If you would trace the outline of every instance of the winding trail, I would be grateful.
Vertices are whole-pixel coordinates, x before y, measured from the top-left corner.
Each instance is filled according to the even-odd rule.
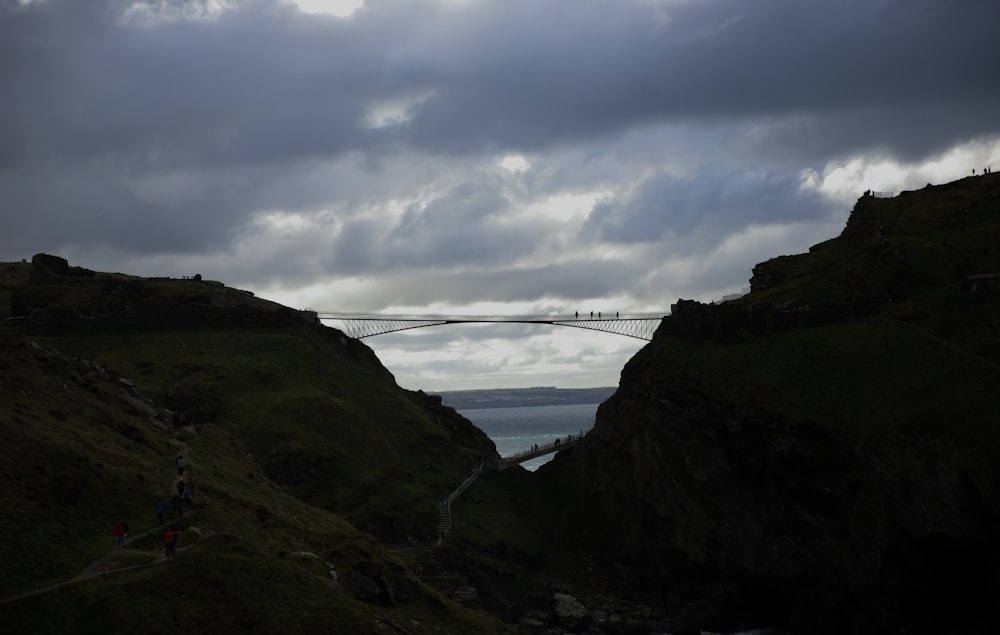
[[[11,595],[0,599],[1,604],[49,592],[68,585],[84,582],[102,575],[160,564],[166,561],[164,549],[149,550],[129,549],[128,544],[153,534],[159,534],[181,518],[170,518],[164,523],[150,528],[143,532],[128,538],[123,549],[113,551],[109,554],[102,555],[89,563],[75,576],[57,583]],[[198,536],[195,542],[182,547],[177,546],[177,552],[183,552],[201,540],[216,534],[213,530],[206,530],[190,525],[186,530]],[[190,458],[190,447],[182,442],[171,440],[179,449],[179,453],[183,454],[187,462],[187,469],[191,468],[193,464]],[[179,479],[175,470],[170,489],[175,488]],[[192,508],[184,514],[183,518],[196,513]],[[137,563],[134,561],[140,556],[145,557],[146,561]],[[167,513],[173,513],[169,508]]]

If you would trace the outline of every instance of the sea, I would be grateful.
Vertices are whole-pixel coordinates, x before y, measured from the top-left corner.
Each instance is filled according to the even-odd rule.
[[[465,409],[458,411],[487,434],[494,443],[500,456],[507,456],[531,448],[534,444],[542,445],[553,441],[557,438],[589,431],[593,426],[598,404],[583,404],[472,409]],[[530,460],[521,465],[532,472],[553,458],[554,453]]]

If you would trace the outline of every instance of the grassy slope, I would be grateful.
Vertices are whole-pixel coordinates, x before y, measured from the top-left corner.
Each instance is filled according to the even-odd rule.
[[[422,585],[376,542],[336,516],[305,504],[256,474],[259,469],[236,440],[220,426],[206,425],[196,435],[181,439],[191,448],[192,478],[198,485],[196,510],[170,524],[183,530],[180,555],[173,561],[115,573],[0,605],[0,620],[28,632],[104,632],[110,623],[122,631],[148,632],[230,630],[253,632],[327,632],[332,623],[349,632],[380,632],[377,622],[416,620],[449,629],[494,632],[497,627],[489,617],[443,602],[434,591]],[[94,559],[110,553],[110,526],[121,517],[127,519],[134,538],[126,553],[135,553],[131,560],[142,563],[162,551],[153,503],[170,488],[178,439],[122,405],[117,382],[91,372],[94,367],[36,346],[19,336],[0,336],[0,406],[5,413],[0,430],[3,454],[4,512],[1,516],[3,575],[0,579],[0,597],[70,579]],[[385,575],[406,577],[421,590],[411,602],[376,608],[356,600],[348,573],[359,563],[371,563]],[[347,590],[331,588],[325,561],[335,565]],[[296,550],[316,553],[319,559],[291,557]]]
[[[421,515],[431,523],[437,494],[448,490],[451,482],[461,474],[465,464],[460,452],[445,456],[443,465],[436,448],[449,442],[444,429],[403,396],[383,368],[367,365],[341,343],[333,330],[293,325],[256,327],[213,327],[127,332],[47,341],[66,350],[97,359],[139,383],[157,403],[164,403],[172,388],[201,397],[211,405],[214,422],[234,435],[254,457],[265,463],[293,452],[301,463],[322,462],[325,477],[292,488],[308,502],[335,511],[358,523],[375,514]],[[309,337],[322,340],[318,347]]]
[[[887,199],[863,199],[854,213],[867,216],[869,226],[883,226],[883,234],[864,232],[849,239],[845,235],[815,246],[810,253],[778,258],[765,264],[776,280],[769,288],[755,290],[740,302],[806,306],[830,298],[851,297],[858,277],[864,275],[874,249],[903,256],[909,280],[905,293],[882,305],[868,319],[745,339],[737,344],[698,343],[663,337],[637,355],[634,363],[651,363],[662,374],[680,373],[697,378],[712,394],[736,404],[870,437],[899,430],[944,430],[1000,451],[1000,428],[996,414],[995,391],[1000,379],[1000,294],[969,295],[966,280],[969,275],[1000,270],[1000,178],[980,177]]]
[[[109,331],[36,339],[66,352],[96,360],[136,382],[157,407],[164,407],[173,392],[202,405],[203,416],[235,435],[269,472],[283,475],[282,480],[309,503],[340,513],[354,523],[389,523],[421,537],[437,523],[434,502],[464,477],[471,454],[489,454],[493,444],[469,423],[446,420],[430,411],[422,397],[401,390],[370,349],[332,329],[301,321],[240,326],[198,321],[186,327],[122,327]],[[32,277],[32,264],[0,263],[0,308],[64,305],[84,316],[133,311],[156,317],[178,306],[206,306],[296,312],[217,283],[188,280],[145,279],[115,274],[50,278]]]
[[[0,330],[0,467],[5,483],[0,529],[6,537],[0,548],[0,598],[68,580],[97,558],[110,556],[111,524],[125,517],[134,537],[149,529],[153,532],[101,566],[116,568],[124,561],[146,561],[162,552],[153,504],[166,496],[173,479],[173,459],[181,442],[189,444],[197,493],[196,511],[172,523],[183,530],[182,553],[173,561],[106,575],[0,605],[0,622],[32,632],[122,630],[149,632],[223,630],[258,632],[328,632],[332,623],[345,632],[386,632],[389,623],[420,623],[449,632],[495,632],[499,626],[488,616],[453,605],[422,584],[375,541],[346,522],[381,514],[408,522],[421,514],[434,524],[434,501],[466,470],[466,451],[455,447],[445,426],[403,393],[366,347],[346,346],[332,330],[302,325],[122,330],[117,333],[29,339],[12,330]],[[117,376],[130,377],[157,408],[174,386],[205,400],[214,417],[194,434],[164,430],[124,403]],[[319,456],[333,473],[329,488],[299,492],[262,478],[262,463],[297,448],[305,459]],[[361,585],[348,574],[358,564],[417,588],[410,601],[376,607],[354,599]],[[28,265],[0,263],[0,302],[27,284]],[[336,564],[344,590],[331,588],[325,562]],[[72,284],[68,303],[83,306],[92,300]],[[319,559],[290,557],[296,550],[316,553]]]
[[[665,341],[643,359],[653,362],[663,375],[680,371],[698,377],[709,392],[726,401],[759,412],[776,412],[794,421],[808,421],[833,429],[871,436],[899,430],[947,430],[969,439],[987,442],[1000,449],[995,422],[995,387],[1000,384],[1000,368],[990,362],[967,354],[915,328],[882,317],[861,322],[804,329],[729,345],[689,342],[673,339]]]

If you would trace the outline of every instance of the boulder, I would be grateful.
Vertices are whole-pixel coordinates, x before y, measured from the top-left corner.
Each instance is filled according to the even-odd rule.
[[[557,592],[552,595],[552,611],[555,621],[561,626],[573,632],[577,632],[582,630],[588,626],[590,619],[589,610],[574,597],[566,593]]]

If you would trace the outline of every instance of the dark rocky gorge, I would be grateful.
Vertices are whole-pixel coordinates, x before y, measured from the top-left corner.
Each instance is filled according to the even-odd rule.
[[[871,443],[774,418],[756,418],[709,399],[684,379],[647,374],[640,359],[626,367],[620,391],[600,408],[594,432],[575,451],[561,456],[546,471],[593,502],[594,531],[589,548],[595,567],[613,577],[620,588],[664,607],[676,617],[669,622],[677,632],[769,627],[796,632],[862,633],[871,632],[991,632],[998,619],[986,610],[997,591],[997,513],[1000,508],[1000,468],[979,450],[953,439],[905,433]]]

